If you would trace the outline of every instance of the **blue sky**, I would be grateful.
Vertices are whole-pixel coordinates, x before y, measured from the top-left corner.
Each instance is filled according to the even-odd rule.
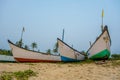
[[[94,42],[101,32],[101,13],[103,8],[104,10],[104,25],[108,25],[109,30],[112,41],[111,52],[114,53],[120,53],[120,30],[120,0],[0,0],[0,48],[3,49],[10,49],[10,48],[7,42],[7,39],[9,39],[14,43],[20,39],[22,28],[25,27],[25,31],[23,37],[24,44],[26,44],[30,46],[32,42],[36,42],[38,45],[38,49],[41,51],[46,52],[47,49],[53,49],[55,42],[56,44],[57,37],[61,39],[63,27],[65,30],[65,37],[64,41],[70,45],[73,45],[74,48],[80,51],[84,50],[86,52],[89,47],[89,41]]]

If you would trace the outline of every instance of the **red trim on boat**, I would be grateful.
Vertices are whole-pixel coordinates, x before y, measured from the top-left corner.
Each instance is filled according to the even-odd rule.
[[[16,59],[17,62],[59,62],[61,61],[49,60],[44,60],[32,59],[20,58],[13,58]]]

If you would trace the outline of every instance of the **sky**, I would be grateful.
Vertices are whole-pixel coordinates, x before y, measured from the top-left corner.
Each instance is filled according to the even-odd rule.
[[[0,49],[10,49],[10,48],[7,41],[9,38],[14,44],[15,42],[20,40],[23,27],[25,28],[25,31],[23,35],[23,43],[26,45],[31,46],[31,43],[36,42],[38,47],[36,50],[40,50],[42,52],[46,52],[47,49],[53,49],[56,42],[57,42],[57,38],[61,38],[63,29],[65,29],[64,40],[65,42],[71,46],[79,51],[87,51],[90,46],[89,43],[90,40],[93,43],[97,37],[101,34],[101,27],[102,19],[101,17],[102,9],[104,9],[104,25],[107,25],[108,27],[112,42],[111,48],[111,52],[114,53],[120,53],[120,4],[120,0],[0,0]]]

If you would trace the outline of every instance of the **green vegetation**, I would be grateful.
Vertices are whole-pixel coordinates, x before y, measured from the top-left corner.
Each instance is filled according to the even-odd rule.
[[[12,52],[10,50],[0,49],[0,55],[7,55],[12,56]]]
[[[120,66],[120,60],[113,60],[112,62],[112,66]]]
[[[15,76],[17,80],[29,80],[27,79],[31,76],[36,76],[36,74],[31,70],[24,70],[26,71],[22,71],[14,72],[14,76]]]
[[[57,53],[58,51],[58,44],[57,41],[53,50],[54,53]]]
[[[86,59],[82,62],[85,63],[93,63],[95,61],[90,59]]]
[[[16,44],[18,47],[22,47],[23,45],[22,39],[18,41],[17,40]]]
[[[47,52],[47,54],[51,54],[51,49],[48,49]]]
[[[85,56],[85,60],[89,59],[88,58],[88,56],[86,52],[85,51],[81,51],[81,53]]]
[[[27,50],[29,50],[29,48],[26,44],[24,48]]]
[[[12,80],[13,76],[12,78],[12,73],[8,72],[3,72],[1,76],[0,75],[0,80]]]
[[[0,80],[15,80],[13,79],[20,80],[28,80],[29,77],[36,76],[36,73],[31,70],[25,70],[25,71],[11,72],[3,72],[0,77]]]
[[[34,52],[35,47],[36,49],[37,47],[37,43],[35,42],[34,41],[31,45],[31,46]]]
[[[112,54],[111,57],[111,59],[116,60],[120,60],[120,54]]]

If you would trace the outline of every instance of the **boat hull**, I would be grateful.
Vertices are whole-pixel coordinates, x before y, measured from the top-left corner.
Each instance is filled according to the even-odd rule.
[[[62,61],[67,62],[80,61],[85,59],[85,56],[78,51],[74,49],[64,42],[58,38],[57,40],[58,44],[58,52],[60,53],[61,59]]]
[[[0,62],[15,62],[15,58],[14,60],[13,56],[4,55],[0,55]]]
[[[98,53],[97,53],[94,55],[90,57],[90,59],[97,60],[104,59],[108,59],[110,55],[110,51],[106,49],[102,51]]]
[[[50,60],[46,60],[34,59],[22,58],[13,58],[19,62],[61,62],[59,61],[55,60],[57,61]]]
[[[60,62],[61,61],[61,57],[60,56],[52,55],[40,52],[33,51],[24,49],[25,48],[21,48],[15,45],[10,41],[8,41],[12,51],[14,58],[17,62]]]
[[[90,47],[87,52],[89,60],[90,59],[96,60],[101,59],[108,59],[110,55],[110,51],[111,41],[107,26],[105,26],[103,32],[101,34],[96,40]]]
[[[69,62],[67,61],[72,62],[81,61],[76,59],[75,59],[63,56],[61,56],[61,60],[65,62]]]

